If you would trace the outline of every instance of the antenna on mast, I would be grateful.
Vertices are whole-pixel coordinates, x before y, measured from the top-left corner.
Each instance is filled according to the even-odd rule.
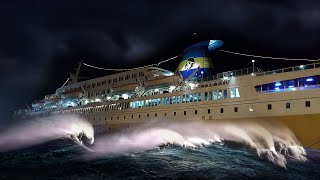
[[[78,76],[80,72],[80,69],[83,63],[82,59],[81,61],[78,62],[78,68],[76,69],[76,73],[75,74],[71,74],[70,72],[70,79],[69,84],[73,84],[78,82],[78,78],[80,78]]]
[[[82,59],[81,61],[78,62],[78,67],[75,75],[78,79],[79,72],[80,74],[80,69],[83,63]]]

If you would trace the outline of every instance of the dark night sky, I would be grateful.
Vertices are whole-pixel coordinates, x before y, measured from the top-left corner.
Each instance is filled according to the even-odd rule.
[[[30,102],[37,98],[41,98],[46,94],[54,92],[57,87],[61,86],[81,58],[88,63],[104,67],[121,68],[148,64],[180,54],[184,48],[196,39],[222,39],[225,43],[222,49],[268,56],[277,56],[295,58],[319,58],[320,36],[320,0],[290,0],[286,1],[276,0],[217,0],[177,1],[172,2],[158,1],[83,1],[79,0],[49,1],[19,1],[0,1],[0,99],[0,122],[6,122],[9,118],[11,110]],[[251,59],[215,52],[213,56],[217,69],[221,71],[251,66]],[[281,67],[300,64],[308,62],[290,62],[256,59],[256,64],[266,70]],[[106,72],[95,72],[88,68],[83,68],[81,75],[91,77],[101,75]],[[161,67],[173,70],[178,66],[178,60]],[[192,36],[193,32],[197,32],[197,37]]]

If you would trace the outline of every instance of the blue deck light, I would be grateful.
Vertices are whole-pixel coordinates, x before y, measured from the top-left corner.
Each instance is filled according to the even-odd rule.
[[[279,87],[277,86],[281,86],[281,83],[280,82],[276,82],[275,85],[275,86]]]
[[[307,78],[306,81],[308,82],[312,82],[313,80],[313,78]]]

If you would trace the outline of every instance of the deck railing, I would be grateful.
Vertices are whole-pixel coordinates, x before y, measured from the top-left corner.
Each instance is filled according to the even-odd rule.
[[[271,74],[275,74],[287,72],[299,71],[303,70],[310,69],[320,68],[320,62],[316,63],[303,65],[297,66],[296,66],[285,68],[274,70],[258,73],[254,74],[257,76],[262,76]]]
[[[263,70],[257,67],[250,67],[248,68],[247,68],[235,70],[219,73],[216,75],[204,77],[203,79],[198,79],[198,82],[205,81],[209,81],[214,80],[221,79],[225,77],[239,76],[246,75],[259,72],[257,73],[263,72]]]
[[[236,70],[219,73],[216,75],[205,77],[201,79],[198,79],[198,82],[206,81],[210,81],[219,79],[223,79],[224,77],[241,76],[250,74],[254,73],[255,76],[262,76],[266,75],[282,73],[286,72],[299,71],[303,70],[310,69],[320,68],[320,62],[318,62],[316,63],[303,65],[290,67],[279,69],[268,71],[263,71],[262,69],[255,67],[254,69],[253,67]]]

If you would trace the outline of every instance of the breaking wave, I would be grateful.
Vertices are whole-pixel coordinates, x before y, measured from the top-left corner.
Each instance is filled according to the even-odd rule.
[[[81,145],[82,145],[82,137],[86,137],[89,141],[89,143],[93,143],[94,139],[94,133],[92,125],[87,121],[76,116],[59,116],[55,117],[51,117],[31,120],[27,120],[22,123],[9,127],[5,130],[0,133],[0,152],[3,152],[27,147],[42,143],[53,140],[61,138],[70,138],[74,141]]]
[[[139,152],[154,149],[160,146],[171,144],[188,148],[197,148],[207,146],[213,143],[221,143],[228,141],[239,143],[255,151],[258,156],[271,162],[281,167],[286,168],[287,161],[286,157],[293,158],[298,161],[303,162],[307,161],[306,152],[294,135],[288,128],[276,122],[271,121],[265,122],[263,120],[247,121],[242,120],[234,121],[197,121],[179,122],[161,121],[152,122],[111,135],[102,136],[96,139],[93,148],[94,153],[90,153],[86,158],[95,158],[111,154],[122,154],[132,152]]]

